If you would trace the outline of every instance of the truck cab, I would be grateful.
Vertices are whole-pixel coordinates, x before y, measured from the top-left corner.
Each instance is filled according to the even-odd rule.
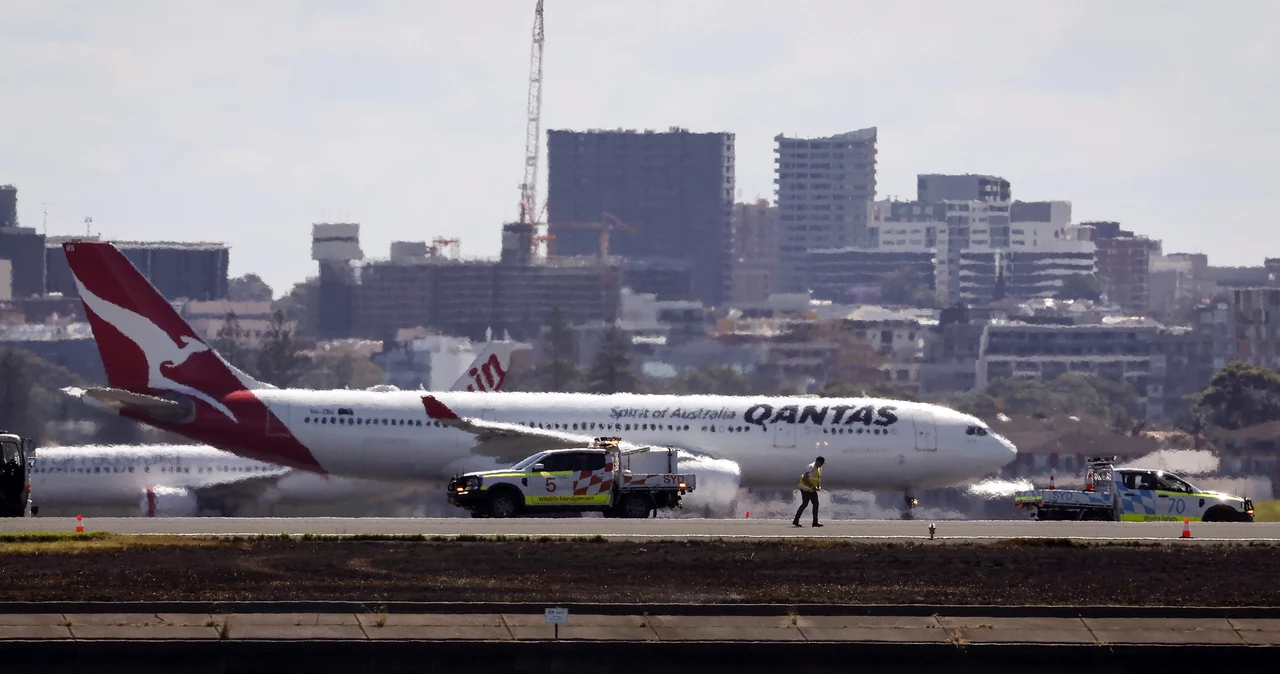
[[[27,514],[30,501],[30,472],[34,461],[32,441],[11,433],[0,431],[0,517],[22,517]]]
[[[1125,521],[1178,521],[1184,519],[1212,522],[1219,521],[1253,521],[1253,504],[1249,499],[1214,491],[1199,489],[1186,480],[1172,473],[1160,470],[1122,468],[1114,470],[1121,517]]]
[[[694,488],[694,475],[679,475],[677,450],[651,447],[620,451],[618,438],[599,438],[585,448],[548,450],[534,454],[507,469],[466,473],[452,478],[447,487],[450,503],[468,510],[476,517],[512,517],[522,514],[565,512],[601,512],[608,516],[645,517],[657,509],[679,507],[681,496]]]
[[[1182,477],[1163,470],[1136,468],[1113,468],[1114,457],[1089,459],[1089,478],[1084,489],[1042,489],[1020,492],[1014,496],[1017,507],[1025,509],[1037,520],[1179,521],[1184,520],[1211,522],[1251,522],[1254,518],[1254,506],[1250,499],[1214,491],[1199,489]]]

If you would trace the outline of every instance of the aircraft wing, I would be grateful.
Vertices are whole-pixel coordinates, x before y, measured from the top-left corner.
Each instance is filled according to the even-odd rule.
[[[423,396],[423,402],[429,417],[451,427],[473,434],[476,440],[471,452],[478,455],[491,457],[504,461],[518,461],[532,454],[546,450],[579,448],[587,446],[594,438],[588,435],[532,428],[513,424],[461,417],[433,396]],[[630,447],[624,442],[623,448]]]

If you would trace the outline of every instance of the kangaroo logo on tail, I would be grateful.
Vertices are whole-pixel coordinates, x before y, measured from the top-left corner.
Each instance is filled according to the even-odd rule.
[[[177,392],[202,400],[235,422],[236,418],[229,408],[205,393],[172,380],[164,372],[164,367],[175,368],[181,365],[194,354],[209,351],[209,346],[184,334],[176,340],[154,323],[139,314],[102,299],[91,293],[77,277],[76,282],[82,300],[91,311],[139,347],[147,361],[147,383],[150,388]]]

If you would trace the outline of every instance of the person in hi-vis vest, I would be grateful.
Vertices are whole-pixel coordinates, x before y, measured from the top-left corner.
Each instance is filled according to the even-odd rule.
[[[813,463],[809,464],[800,479],[798,487],[802,497],[802,503],[793,521],[793,526],[801,528],[800,518],[808,506],[812,502],[812,527],[822,527],[818,520],[818,514],[819,504],[818,493],[821,489],[821,469],[825,462],[824,457],[818,456]]]

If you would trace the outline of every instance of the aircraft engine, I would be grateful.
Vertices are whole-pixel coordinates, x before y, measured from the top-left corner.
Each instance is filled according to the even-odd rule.
[[[194,493],[187,489],[168,487],[154,487],[143,490],[139,496],[139,502],[141,514],[148,517],[185,517],[196,516],[198,509],[197,499]]]

